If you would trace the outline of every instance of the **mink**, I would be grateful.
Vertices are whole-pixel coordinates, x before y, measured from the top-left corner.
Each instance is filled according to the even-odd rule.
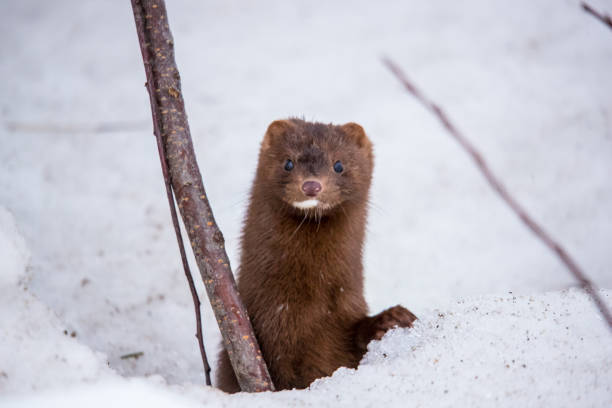
[[[363,275],[362,256],[373,163],[372,145],[361,126],[355,123],[336,125],[309,122],[299,119],[275,120],[269,125],[260,148],[258,165],[243,230],[241,244],[241,261],[237,283],[276,390],[308,387],[314,379],[331,375],[339,366],[356,368],[371,340],[381,338],[387,330],[396,326],[409,328],[416,318],[410,311],[399,305],[370,317],[363,293]],[[218,387],[227,392],[240,391],[226,352],[222,349],[216,375]]]

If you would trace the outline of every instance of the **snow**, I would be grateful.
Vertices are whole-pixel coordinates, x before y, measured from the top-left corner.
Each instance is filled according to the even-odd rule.
[[[604,407],[612,405],[612,336],[587,296],[574,286],[568,271],[519,222],[490,189],[472,163],[432,116],[405,93],[380,62],[381,55],[391,56],[481,150],[510,191],[562,243],[598,285],[607,304],[612,304],[611,246],[612,238],[612,170],[611,95],[612,31],[580,10],[578,0],[515,1],[403,2],[195,1],[167,2],[196,152],[216,218],[223,231],[233,268],[237,267],[240,226],[262,134],[272,120],[290,116],[335,123],[359,122],[375,145],[376,163],[365,258],[367,299],[373,313],[401,302],[421,317],[414,329],[394,331],[371,345],[358,370],[339,369],[332,377],[318,380],[308,390],[232,396],[204,386],[191,302],[174,239],[153,137],[142,63],[129,2],[11,0],[0,3],[0,104],[0,407],[153,406],[408,406],[572,406]],[[212,361],[220,339],[210,307],[203,307],[205,341]],[[591,2],[596,8],[612,12],[604,0]],[[198,281],[198,289],[205,304],[205,291]]]

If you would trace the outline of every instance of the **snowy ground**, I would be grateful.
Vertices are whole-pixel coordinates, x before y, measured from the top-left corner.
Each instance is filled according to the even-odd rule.
[[[0,224],[0,407],[63,406],[337,406],[612,406],[612,336],[586,295],[571,287],[572,279],[559,262],[525,230],[489,188],[462,151],[431,116],[401,89],[380,62],[380,55],[392,56],[420,87],[443,106],[459,127],[479,146],[512,193],[553,233],[602,288],[602,296],[612,305],[612,159],[612,31],[581,11],[574,0],[423,2],[167,1],[196,151],[215,214],[225,236],[232,265],[237,268],[239,231],[261,136],[269,121],[289,116],[336,123],[361,122],[376,146],[376,163],[366,256],[366,294],[373,313],[400,302],[422,318],[413,330],[397,330],[372,345],[358,370],[341,369],[303,391],[231,396],[202,386],[203,378],[196,342],[193,312],[169,218],[151,126],[144,74],[129,2],[11,0],[0,2]],[[207,350],[213,357],[220,337],[209,307],[204,309]],[[593,0],[592,5],[612,13],[610,2]],[[120,357],[142,351],[139,359]]]

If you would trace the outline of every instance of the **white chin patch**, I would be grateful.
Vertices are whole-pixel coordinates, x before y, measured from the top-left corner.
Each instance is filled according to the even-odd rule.
[[[297,201],[292,203],[294,207],[301,209],[306,209],[315,208],[319,204],[319,200],[315,199],[309,199],[311,200],[300,201],[302,202],[297,202]]]

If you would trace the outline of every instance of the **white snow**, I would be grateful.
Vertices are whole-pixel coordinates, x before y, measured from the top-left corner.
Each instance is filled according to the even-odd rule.
[[[582,11],[574,0],[425,2],[271,1],[248,2],[196,0],[167,2],[193,139],[210,201],[224,234],[232,265],[236,270],[241,223],[263,133],[272,120],[293,116],[333,123],[359,122],[375,145],[376,161],[365,258],[367,298],[373,313],[401,302],[421,317],[414,329],[394,331],[371,345],[358,370],[340,369],[331,377],[316,381],[309,390],[230,395],[205,386],[195,335],[193,310],[171,226],[151,124],[142,63],[129,2],[9,0],[0,3],[0,218],[0,407],[165,406],[283,407],[288,406],[481,406],[606,407],[612,405],[612,336],[593,305],[556,258],[521,225],[492,191],[464,153],[430,114],[405,93],[379,60],[382,55],[393,57],[415,83],[445,109],[456,124],[481,150],[511,192],[563,244],[601,289],[601,294],[611,306],[612,286],[612,159],[612,31]],[[206,344],[213,367],[220,336],[208,305],[203,308]],[[609,2],[592,0],[594,7],[612,13]],[[205,305],[206,293],[196,278]]]

